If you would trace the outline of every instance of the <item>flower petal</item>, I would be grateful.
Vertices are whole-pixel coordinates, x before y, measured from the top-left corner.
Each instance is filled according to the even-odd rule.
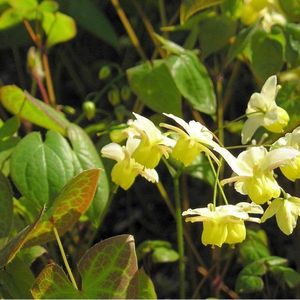
[[[249,117],[244,124],[241,135],[242,139],[242,144],[246,144],[252,137],[257,129],[261,126],[263,125],[264,116],[261,114],[257,115],[249,116]]]
[[[149,181],[154,183],[159,181],[159,177],[158,174],[155,169],[151,169],[144,168],[144,169],[139,171],[140,175]]]
[[[283,205],[283,200],[282,198],[278,198],[278,199],[273,200],[266,210],[264,214],[261,219],[262,224],[265,221],[275,215]]]
[[[102,148],[101,151],[102,156],[105,157],[119,161],[123,160],[125,157],[124,151],[122,147],[119,144],[115,143],[110,143]]]
[[[269,77],[264,84],[261,91],[262,96],[266,99],[264,100],[267,101],[270,103],[275,102],[275,100],[279,87],[277,87],[277,79],[276,75],[272,75],[274,76]]]

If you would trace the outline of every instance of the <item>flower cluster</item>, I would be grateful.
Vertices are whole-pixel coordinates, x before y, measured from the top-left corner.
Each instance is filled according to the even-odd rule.
[[[159,178],[155,168],[163,157],[167,160],[170,155],[186,167],[192,164],[201,152],[213,160],[218,167],[224,159],[233,171],[233,175],[229,178],[222,180],[220,184],[234,183],[234,188],[238,193],[249,196],[251,203],[241,202],[235,205],[228,204],[219,206],[212,202],[205,208],[189,209],[182,214],[187,222],[203,222],[202,244],[207,245],[216,245],[220,247],[225,243],[230,244],[240,243],[245,239],[246,231],[244,221],[250,221],[260,223],[275,215],[280,229],[286,234],[290,234],[295,226],[300,212],[300,198],[293,197],[283,191],[276,179],[274,172],[275,168],[280,168],[285,177],[293,181],[300,178],[300,127],[280,138],[268,149],[262,145],[255,145],[256,141],[236,157],[218,142],[211,131],[202,124],[193,120],[187,123],[182,119],[171,114],[163,114],[178,126],[167,123],[161,123],[160,127],[168,130],[164,133],[148,119],[138,114],[133,113],[135,120],[128,120],[127,127],[118,134],[114,135],[119,143],[113,142],[102,148],[101,152],[103,156],[117,161],[112,170],[112,181],[126,190],[130,188],[139,174],[151,182],[158,182]],[[287,112],[276,104],[276,96],[279,89],[276,76],[271,76],[264,84],[260,93],[254,93],[250,98],[246,112],[247,119],[242,130],[242,143],[244,144],[250,141],[254,135],[256,130],[261,126],[270,131],[278,133],[283,131],[289,120]],[[269,205],[265,212],[261,206],[267,204]],[[263,215],[261,219],[249,214]],[[281,194],[285,195],[280,198]]]

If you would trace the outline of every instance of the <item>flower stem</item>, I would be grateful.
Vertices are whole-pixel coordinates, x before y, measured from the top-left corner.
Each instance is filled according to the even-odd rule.
[[[64,252],[63,246],[61,241],[57,230],[55,226],[53,224],[53,231],[55,236],[61,253],[64,263],[65,266],[71,281],[75,289],[78,290],[78,287],[72,272],[66,257],[65,250]]]
[[[173,178],[174,190],[175,206],[176,216],[177,238],[177,239],[179,258],[179,298],[184,299],[185,297],[185,272],[184,251],[184,245],[183,224],[181,206],[180,196],[179,183],[179,174],[178,174]]]

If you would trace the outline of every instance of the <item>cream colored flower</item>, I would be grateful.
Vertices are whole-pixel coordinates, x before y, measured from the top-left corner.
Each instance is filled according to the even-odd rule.
[[[286,198],[280,198],[273,200],[267,209],[262,217],[261,221],[264,222],[268,219],[275,215],[276,215],[276,220],[279,227],[281,231],[287,235],[290,235],[293,231],[297,224],[297,220],[300,215],[300,198],[290,196],[288,193]]]
[[[275,101],[278,91],[280,87],[277,83],[277,79],[275,75],[268,78],[262,88],[261,93],[254,93],[250,98],[246,112],[248,118],[246,121],[242,130],[242,143],[244,144],[248,142],[252,137],[257,129],[262,126],[268,130],[272,132],[276,132],[278,133],[283,132],[283,128],[288,124],[289,117],[286,111],[280,107],[276,105]]]
[[[129,127],[128,132],[133,136],[140,141],[139,145],[135,150],[132,156],[136,161],[148,168],[153,168],[157,166],[163,154],[167,159],[172,146],[174,146],[175,141],[162,134],[160,130],[155,126],[153,122],[146,118],[136,113],[133,113],[137,120],[130,120],[128,123]]]
[[[190,165],[195,159],[202,151],[210,156],[218,163],[220,162],[213,153],[209,150],[208,146],[212,147],[210,148],[220,147],[217,143],[213,141],[213,134],[204,126],[200,123],[193,120],[188,123],[182,119],[171,114],[163,114],[172,119],[181,126],[184,130],[178,127],[164,123],[160,124],[160,126],[171,130],[171,133],[175,133],[178,137],[177,141],[172,151],[172,156],[176,159],[180,161],[186,166]]]
[[[225,243],[230,244],[234,244],[242,242],[246,236],[246,230],[244,222],[245,221],[261,222],[258,218],[249,217],[249,214],[262,214],[263,210],[258,204],[242,202],[235,205],[226,205],[214,207],[213,204],[209,204],[207,208],[188,209],[181,214],[186,217],[185,222],[203,222],[202,244],[207,245],[216,245],[220,247]]]
[[[239,154],[236,159],[230,152],[225,149],[219,149],[223,157],[227,162],[235,173],[232,177],[222,181],[223,184],[233,182],[235,182],[235,189],[240,193],[248,196],[255,203],[262,204],[270,200],[270,199],[279,197],[280,193],[280,187],[274,177],[273,170],[274,169],[287,163],[298,155],[298,151],[290,147],[287,147],[275,149],[268,152],[265,148],[261,146],[251,147]]]
[[[299,151],[299,154],[294,159],[290,161],[286,164],[280,167],[280,168],[282,172],[289,180],[294,181],[300,178],[300,127],[297,127],[292,133],[288,133],[273,144],[273,148],[276,149],[276,148],[289,146]]]
[[[117,162],[114,166],[111,173],[112,181],[123,188],[125,190],[129,189],[134,182],[136,177],[140,175],[147,179],[148,181],[153,182],[158,182],[158,174],[154,169],[150,169],[146,168],[135,160],[132,156],[133,153],[139,145],[139,141],[132,138],[128,138],[126,146],[121,146],[115,143],[111,143],[103,147],[101,151],[102,156],[108,158],[116,160]]]

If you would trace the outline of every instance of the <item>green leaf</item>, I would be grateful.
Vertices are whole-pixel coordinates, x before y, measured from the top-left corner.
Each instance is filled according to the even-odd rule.
[[[13,118],[8,119],[3,125],[0,129],[0,140],[4,139],[4,138],[12,136],[13,134],[17,132],[20,126],[20,122],[19,118],[15,117],[11,117]]]
[[[156,247],[152,254],[152,261],[155,263],[169,263],[177,261],[179,257],[178,253],[175,250],[166,248],[164,247],[158,247],[157,249]]]
[[[8,180],[0,171],[0,238],[3,238],[8,236],[10,232],[12,224],[13,218],[13,198],[11,188]]]
[[[2,268],[10,263],[23,246],[25,242],[27,237],[33,232],[39,223],[41,219],[45,209],[43,208],[40,212],[40,213],[36,219],[33,223],[25,228],[21,231],[8,242],[0,251],[0,268]]]
[[[55,238],[53,231],[53,227],[55,226],[60,236],[70,229],[78,220],[82,214],[84,214],[92,202],[97,186],[100,173],[100,169],[91,169],[81,173],[75,177],[67,184],[64,187],[58,196],[57,196],[52,205],[47,211],[43,217],[42,220],[37,226],[34,231],[31,232],[26,239],[26,246],[30,246],[45,243]]]
[[[38,4],[38,1],[36,0],[21,0],[23,1],[17,0],[8,0],[8,3],[13,7],[19,10],[28,10],[36,8]]]
[[[133,277],[137,271],[137,264],[133,237],[130,235],[122,235],[107,239],[95,245],[85,253],[79,262],[78,269],[81,276],[81,291],[75,291],[63,270],[56,265],[52,264],[47,266],[39,275],[31,290],[34,298],[44,299],[45,298],[85,298],[96,299],[103,298],[110,299],[117,298],[121,299],[126,297],[127,293],[127,289]],[[142,275],[142,281],[143,291],[145,286],[149,287],[149,283],[145,282],[143,274]],[[149,296],[151,291],[147,291]]]
[[[186,22],[191,16],[200,11],[207,8],[220,4],[223,1],[221,0],[183,0],[181,5],[180,8],[180,23],[182,24]]]
[[[263,32],[259,31],[252,37],[251,44],[251,67],[254,73],[261,81],[265,81],[269,77],[275,74],[280,71],[284,63],[284,56],[282,44],[276,40],[270,38]]]
[[[82,298],[79,292],[75,290],[72,284],[63,270],[64,269],[53,263],[46,266],[38,276],[31,289],[31,292],[35,300],[36,299],[77,299]]]
[[[200,23],[200,31],[199,35],[200,43],[201,51],[202,49],[201,55],[204,59],[213,53],[217,52],[221,49],[228,44],[230,38],[235,34],[236,28],[236,22],[231,19],[231,18],[223,16],[215,16],[210,18],[209,18]]]
[[[283,281],[287,284],[289,288],[294,288],[300,284],[300,274],[293,269],[288,267],[282,266],[275,266],[270,269],[271,272],[275,277],[278,281],[280,284]]]
[[[288,15],[288,17],[292,19],[293,21],[298,22],[300,15],[300,2],[297,0],[279,0],[280,6],[283,9],[284,13]]]
[[[176,86],[168,69],[163,60],[157,60],[153,62],[153,65],[146,63],[142,64],[127,70],[127,74],[130,86],[134,92],[143,103],[156,112],[165,112],[174,114],[181,117],[181,99],[180,94]]]
[[[53,131],[48,131],[44,143],[39,132],[33,132],[24,137],[15,148],[11,157],[11,176],[14,183],[23,196],[34,203],[38,211],[44,204],[51,205],[54,199],[58,194],[62,188],[76,173],[73,161],[73,153],[71,148],[68,143],[60,134]]]
[[[3,30],[16,25],[22,21],[22,17],[21,16],[17,10],[13,8],[10,8],[6,10],[0,15],[0,30]]]
[[[136,272],[134,276],[131,280],[128,288],[126,298],[129,299],[157,299],[155,289],[151,280],[147,274],[145,272],[143,268],[141,268]]]
[[[0,270],[0,292],[5,298],[16,299],[31,299],[30,289],[35,279],[33,274],[30,269],[30,265],[26,263],[18,256],[4,269]]]
[[[42,1],[39,5],[39,10],[42,12],[49,12],[53,13],[57,11],[59,7],[58,3],[56,1],[50,0],[46,0]]]
[[[23,92],[21,89],[14,85],[8,85],[0,88],[0,100],[4,107],[10,112],[35,124],[48,129],[52,129],[62,134],[65,134],[65,130],[69,123],[61,114],[51,107],[40,101],[34,98],[29,94],[27,92]]]
[[[15,147],[18,143],[20,140],[20,138],[18,137],[11,137],[4,140],[5,141],[0,141],[0,168],[4,175],[6,176],[10,175],[9,168],[10,170],[10,163],[9,159]]]
[[[244,265],[247,265],[258,260],[262,258],[268,257],[270,256],[270,252],[268,248],[266,243],[259,234],[259,232],[256,232],[252,230],[247,230],[247,236],[245,241],[240,244],[239,248],[240,256]]]
[[[235,41],[231,46],[229,49],[227,60],[227,64],[228,64],[242,52],[250,41],[252,36],[255,32],[257,28],[256,26],[251,26],[253,27],[248,27],[241,30],[236,37]]]
[[[262,279],[260,277],[256,276],[251,276],[246,275],[242,276],[239,276],[236,281],[236,284],[235,289],[237,293],[253,293],[262,291],[264,287],[264,283]]]
[[[68,129],[67,133],[76,157],[79,163],[79,171],[93,168],[97,168],[104,169],[102,161],[99,154],[91,140],[84,130],[78,126],[73,123]],[[96,227],[98,227],[102,221],[108,208],[108,204],[109,196],[110,191],[108,178],[106,172],[101,172],[99,179],[99,182],[95,197],[87,213],[89,218]]]
[[[46,46],[49,48],[53,46],[58,43],[64,42],[74,38],[77,32],[75,23],[73,18],[59,12],[53,13],[43,11],[42,26],[44,31],[45,31],[47,38]]]
[[[194,109],[195,109],[208,114],[214,114],[216,109],[216,100],[213,88],[213,86],[206,69],[193,52],[186,50],[182,54],[178,55],[172,55],[165,59],[165,62],[169,69],[171,73],[176,85],[178,89],[185,98],[190,102]]]
[[[152,252],[157,248],[164,247],[162,248],[168,249],[172,249],[172,246],[170,242],[162,240],[147,240],[143,242],[137,247],[137,254],[138,260],[140,260],[146,255]]]
[[[85,29],[97,37],[115,48],[118,48],[118,37],[112,24],[110,21],[102,11],[100,7],[90,0],[77,0],[75,1],[67,0],[68,6],[67,13],[73,17],[77,22],[80,25]]]

